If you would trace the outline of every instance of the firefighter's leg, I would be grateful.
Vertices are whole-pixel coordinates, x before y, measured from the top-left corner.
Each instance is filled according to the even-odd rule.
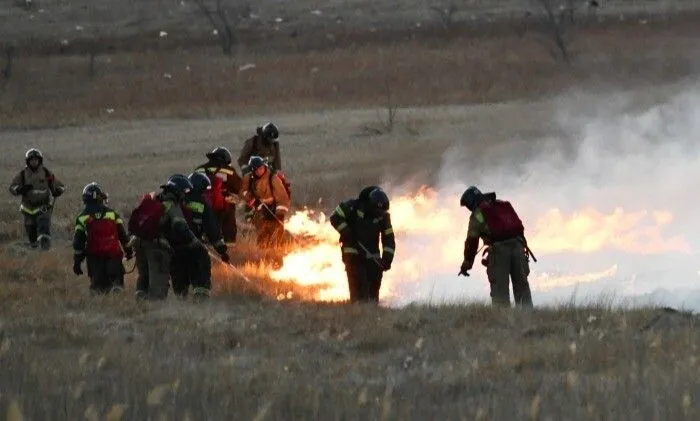
[[[224,210],[220,213],[219,218],[221,222],[222,232],[223,238],[226,243],[235,243],[237,236],[236,205],[227,202]]]
[[[171,254],[169,250],[156,244],[152,244],[146,248],[146,252],[149,269],[148,267],[149,286],[148,295],[150,299],[156,299],[161,300],[167,298],[169,287]]]
[[[494,306],[499,306],[510,307],[509,279],[510,269],[510,256],[509,249],[502,244],[497,243],[490,246],[487,270],[487,275],[489,280],[491,291],[490,295]]]
[[[110,287],[110,292],[118,293],[124,290],[124,281],[125,269],[123,264],[121,258],[110,258],[106,260],[106,269]]]
[[[105,258],[93,256],[87,256],[86,259],[87,274],[90,280],[90,291],[91,295],[105,294],[109,292],[111,288],[110,280],[108,274],[106,262]]]
[[[348,282],[349,293],[350,297],[350,302],[356,302],[360,301],[360,292],[359,288],[363,281],[366,275],[364,267],[361,260],[356,256],[344,254],[343,259]]]
[[[366,268],[368,285],[369,291],[369,295],[368,299],[371,301],[378,302],[380,289],[383,276],[383,272],[379,265],[373,260],[369,260]]]
[[[511,249],[511,262],[510,275],[512,280],[514,301],[517,306],[531,308],[533,305],[530,287],[528,280],[528,278],[530,271],[527,253],[521,243],[515,243]]]
[[[205,247],[203,246],[199,246],[192,249],[190,257],[193,269],[191,279],[193,286],[193,293],[195,300],[207,299],[210,295],[211,287],[211,259]]]
[[[147,298],[149,287],[149,280],[148,275],[149,269],[148,260],[142,239],[136,239],[134,243],[135,258],[136,260],[136,266],[138,273],[136,284],[136,295],[137,299],[143,299]]]
[[[24,226],[27,237],[30,243],[31,247],[37,247],[37,223],[36,219],[37,219],[35,215],[30,215],[26,213],[23,213],[24,221]]]
[[[49,250],[51,247],[51,219],[52,213],[50,209],[44,212],[37,215],[36,220],[37,232],[38,236],[37,238],[42,249],[45,250]]]
[[[190,279],[190,275],[193,270],[189,267],[191,264],[191,257],[188,255],[186,250],[178,250],[174,256],[170,263],[170,276],[171,278],[173,291],[176,296],[182,298],[186,298],[188,294]]]

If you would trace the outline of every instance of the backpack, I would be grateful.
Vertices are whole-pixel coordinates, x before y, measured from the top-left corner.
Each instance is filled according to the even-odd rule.
[[[203,198],[210,206],[214,211],[218,212],[224,210],[226,203],[225,198],[223,192],[224,185],[223,184],[223,180],[215,174],[211,174],[207,173],[212,185],[210,189],[202,193]]]
[[[490,232],[489,238],[493,242],[504,241],[524,235],[524,225],[512,206],[509,201],[496,200],[494,201],[485,201],[480,204],[479,207],[483,213],[485,220]]]
[[[90,215],[86,222],[87,234],[87,253],[93,256],[122,259],[123,255],[120,245],[119,236],[116,222],[112,219],[105,219],[105,213],[99,213],[94,215]]]
[[[291,182],[289,182],[284,174],[281,170],[275,170],[274,172],[281,181],[284,186],[287,193],[291,200]],[[270,177],[272,177],[272,173],[271,171]]]
[[[129,232],[141,239],[148,240],[152,240],[158,237],[160,229],[160,221],[164,213],[164,207],[163,203],[155,199],[152,194],[145,194],[137,206],[133,211],[129,219],[128,228]]]

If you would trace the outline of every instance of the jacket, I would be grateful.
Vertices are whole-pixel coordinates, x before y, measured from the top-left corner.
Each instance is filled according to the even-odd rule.
[[[51,196],[57,197],[62,194],[65,189],[64,185],[52,172],[42,165],[39,165],[36,172],[27,166],[17,174],[13,179],[9,188],[10,193],[19,197],[21,188],[25,185],[29,185],[33,188],[26,193],[22,194],[21,209],[25,214],[34,215],[43,212],[50,203]]]
[[[259,179],[250,174],[246,174],[243,179],[241,190],[241,196],[248,202],[260,202],[253,204],[260,210],[264,210],[263,204],[269,207],[272,212],[285,215],[289,210],[290,202],[290,198],[281,179],[275,175],[273,171],[268,169],[266,173]]]
[[[390,216],[388,212],[376,218],[366,214],[362,202],[356,198],[339,203],[330,217],[330,223],[340,234],[341,247],[343,255],[359,255],[367,259],[380,258],[391,265],[395,252],[395,238]],[[382,254],[380,254],[379,247],[380,238],[382,245]],[[361,247],[365,246],[366,251]]]
[[[234,168],[228,165],[222,165],[222,163],[215,161],[208,161],[208,162],[197,167],[194,171],[206,174],[213,183],[213,177],[219,177],[223,182],[223,192],[225,196],[238,195],[241,189],[242,178],[240,176]]]
[[[116,257],[121,258],[121,248],[126,249],[129,239],[121,217],[116,211],[104,205],[96,204],[88,204],[76,218],[73,239],[73,248],[75,256],[90,255],[95,252],[89,249],[88,239],[91,234],[90,230],[94,227],[93,222],[99,220],[107,221],[112,224],[117,237],[109,239],[100,239],[102,242],[111,240],[112,244],[102,244],[101,250],[107,248],[114,254],[106,257]]]
[[[188,208],[192,211],[192,216],[194,227],[193,231],[196,237],[201,241],[205,234],[209,242],[213,245],[223,241],[221,229],[217,219],[217,217],[213,210],[204,200],[201,196],[190,195],[186,198],[185,203]]]
[[[278,140],[268,141],[256,134],[245,141],[237,161],[240,167],[246,166],[251,156],[259,156],[264,159],[266,159],[271,168],[278,170],[282,170],[282,163],[280,155],[280,149]]]
[[[161,201],[164,206],[164,212],[159,224],[162,237],[168,242],[170,247],[174,249],[194,247],[200,244],[200,242],[192,230],[179,204],[171,193],[166,192],[162,192],[155,195],[155,199]]]

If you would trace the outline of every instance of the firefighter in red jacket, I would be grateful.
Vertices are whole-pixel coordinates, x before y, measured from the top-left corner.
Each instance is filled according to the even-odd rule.
[[[230,151],[224,147],[218,147],[205,155],[209,161],[195,168],[194,172],[205,173],[209,178],[212,184],[212,207],[216,214],[222,229],[223,238],[226,243],[235,243],[237,236],[236,207],[236,198],[241,188],[242,180],[235,168],[231,165],[232,161],[232,157]],[[226,200],[216,200],[219,195]]]
[[[491,290],[490,294],[493,305],[510,307],[509,276],[513,286],[513,294],[516,305],[524,307],[533,307],[528,277],[530,272],[529,265],[530,252],[524,235],[524,230],[521,220],[508,201],[497,200],[495,193],[482,193],[476,186],[470,186],[463,194],[460,200],[460,206],[468,208],[471,212],[464,250],[464,260],[460,268],[459,275],[469,276],[468,271],[472,268],[478,249],[479,239],[482,239],[486,248],[482,262],[486,267]]]
[[[123,282],[124,268],[121,260],[125,254],[128,260],[133,257],[133,251],[121,217],[117,212],[107,206],[108,196],[97,183],[93,182],[85,186],[82,193],[82,199],[85,206],[83,210],[76,218],[73,240],[74,257],[73,272],[78,276],[84,273],[81,267],[83,260],[87,260],[87,272],[90,279],[90,294],[104,294],[123,289]]]
[[[395,255],[395,239],[389,211],[390,202],[384,191],[376,186],[371,186],[362,190],[358,198],[345,201],[339,204],[330,217],[330,224],[340,233],[341,251],[347,275],[351,302],[378,302],[380,289],[384,271],[390,270]],[[379,248],[380,238],[382,245],[382,254]]]

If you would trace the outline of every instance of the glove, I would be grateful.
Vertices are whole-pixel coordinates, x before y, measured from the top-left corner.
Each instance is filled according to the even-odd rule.
[[[467,277],[470,276],[468,272],[471,268],[465,260],[461,265],[458,275],[463,275]]]
[[[275,216],[278,220],[283,221],[286,215],[286,212],[282,211],[276,211],[275,214]]]
[[[133,248],[129,246],[128,245],[125,249],[125,256],[127,260],[131,260],[133,258],[134,252]]]
[[[33,188],[33,186],[28,184],[26,184],[17,189],[18,196],[19,195],[24,195],[30,192]]]
[[[55,197],[59,197],[63,194],[64,190],[64,188],[60,187],[58,189],[57,187],[53,193],[54,198]]]
[[[73,272],[76,276],[79,276],[83,274],[83,272],[81,266],[83,258],[83,256],[82,255],[74,257]]]
[[[214,247],[216,251],[219,255],[222,261],[226,263],[229,263],[230,259],[227,253],[227,247],[225,243],[221,242],[217,244]]]
[[[383,256],[381,260],[382,267],[383,271],[387,271],[391,269],[392,261],[388,257],[384,256]]]

